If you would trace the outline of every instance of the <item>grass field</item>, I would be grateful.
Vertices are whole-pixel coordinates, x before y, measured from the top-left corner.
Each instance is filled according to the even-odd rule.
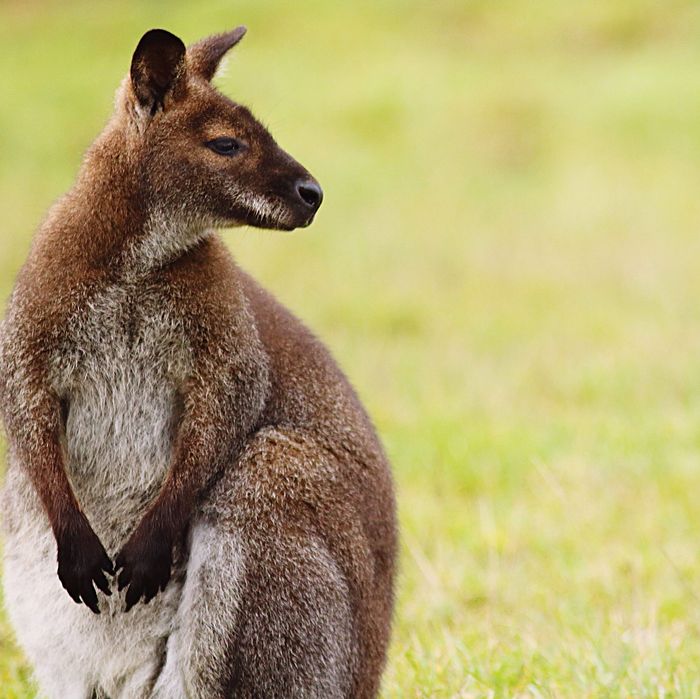
[[[235,230],[225,235],[237,258],[328,341],[375,417],[394,465],[401,518],[402,554],[394,638],[382,693],[388,697],[700,697],[700,19],[700,5],[691,0],[645,1],[386,0],[269,2],[63,2],[4,0],[0,8],[0,293],[6,298],[35,228],[49,203],[70,185],[82,153],[107,118],[115,89],[143,30],[163,25],[188,40],[244,22],[250,29],[220,83],[229,94],[253,107],[279,140],[321,180],[327,198],[312,229],[291,234]],[[27,667],[0,615],[0,698],[34,697]]]

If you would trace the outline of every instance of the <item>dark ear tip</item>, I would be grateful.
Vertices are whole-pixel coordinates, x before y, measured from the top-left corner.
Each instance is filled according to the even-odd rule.
[[[185,45],[181,39],[172,33],[166,30],[158,28],[154,28],[146,32],[141,38],[135,50],[135,54],[153,47],[169,47],[176,50],[179,53],[185,53]]]

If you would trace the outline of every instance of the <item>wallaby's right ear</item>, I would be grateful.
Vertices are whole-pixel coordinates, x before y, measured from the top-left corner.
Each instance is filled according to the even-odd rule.
[[[144,34],[137,46],[132,59],[130,74],[133,91],[140,106],[148,110],[152,116],[160,109],[165,108],[165,100],[171,94],[177,96],[178,92],[184,90],[186,85],[185,68],[185,58],[186,48],[184,44],[177,36],[163,29],[152,29]]]

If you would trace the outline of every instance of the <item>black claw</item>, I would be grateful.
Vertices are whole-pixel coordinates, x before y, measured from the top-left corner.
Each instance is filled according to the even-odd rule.
[[[90,581],[84,585],[81,596],[84,602],[94,613],[99,614],[99,610],[96,593],[94,589],[91,581]]]
[[[66,590],[75,603],[80,604],[82,604],[82,601],[77,593],[71,591],[66,588]]]
[[[131,580],[131,575],[129,570],[125,569],[119,574],[118,580],[118,590],[121,591],[128,586]]]
[[[87,600],[84,594],[83,599],[86,606],[94,613],[98,615],[100,614],[99,606],[96,599],[94,600],[88,596]]]
[[[93,577],[95,585],[105,594],[109,597],[112,593],[108,583],[101,571],[98,571]]]
[[[114,565],[109,557],[105,554],[101,567],[102,569],[111,575],[115,574],[115,569]]]
[[[139,587],[133,584],[129,588],[126,595],[127,611],[137,603],[141,597],[142,593]]]
[[[126,600],[125,612],[129,612],[135,605],[138,601],[138,599],[135,600],[128,597],[128,594]]]

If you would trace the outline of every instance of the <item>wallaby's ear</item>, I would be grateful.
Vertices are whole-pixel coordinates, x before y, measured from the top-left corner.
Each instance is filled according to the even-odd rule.
[[[140,105],[150,110],[151,115],[164,106],[165,97],[169,92],[174,91],[184,82],[186,48],[182,40],[173,34],[163,29],[152,29],[144,34],[137,46],[132,59],[130,74],[133,90]]]
[[[207,37],[190,46],[187,51],[189,69],[194,74],[204,78],[208,81],[212,79],[224,55],[242,39],[247,30],[245,26],[239,26],[232,31]]]

